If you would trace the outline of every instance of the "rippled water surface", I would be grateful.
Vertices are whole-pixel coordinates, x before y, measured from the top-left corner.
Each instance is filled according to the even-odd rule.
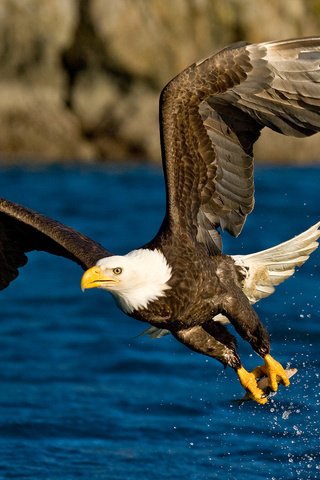
[[[215,361],[193,353],[170,337],[154,340],[138,336],[145,326],[121,314],[107,293],[91,290],[82,295],[79,285],[82,270],[68,261],[40,253],[34,253],[16,281],[0,295],[0,478],[37,479],[120,479],[175,479],[276,480],[320,478],[319,425],[320,294],[319,255],[317,251],[294,277],[278,287],[277,292],[257,306],[258,312],[271,333],[273,354],[283,363],[300,369],[289,389],[282,388],[264,407],[249,402],[240,406],[236,401],[243,394],[233,370],[225,370]],[[67,223],[98,240],[112,251],[122,253],[146,242],[156,233],[164,211],[163,179],[160,170],[144,168],[56,168],[42,170],[1,170],[0,175],[1,195],[22,203]],[[239,239],[235,240],[225,235],[225,252],[244,253],[263,249],[285,240],[316,222],[320,216],[319,197],[320,169],[258,168],[256,176],[256,207]],[[238,347],[245,365],[249,368],[256,366],[260,360],[241,339]]]

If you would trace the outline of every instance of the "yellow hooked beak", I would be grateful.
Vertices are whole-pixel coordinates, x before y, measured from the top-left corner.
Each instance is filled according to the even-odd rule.
[[[119,283],[119,281],[113,278],[108,277],[102,270],[99,266],[94,266],[87,270],[83,275],[81,281],[81,288],[83,292],[85,289],[107,287]]]

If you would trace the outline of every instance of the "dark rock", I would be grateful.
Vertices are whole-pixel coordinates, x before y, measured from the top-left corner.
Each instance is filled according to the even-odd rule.
[[[24,160],[41,162],[61,160],[142,159],[152,161],[160,161],[158,122],[158,98],[162,87],[186,66],[225,45],[237,40],[260,41],[316,34],[319,30],[320,0],[291,0],[290,2],[246,0],[227,0],[223,2],[210,0],[171,1],[141,0],[129,2],[125,0],[52,0],[45,2],[41,0],[2,0],[0,8],[0,154],[6,161],[15,162]],[[301,143],[295,139],[285,142],[280,138],[269,140],[265,132],[257,146],[257,158],[262,161],[287,162],[317,161],[320,141],[317,136]]]

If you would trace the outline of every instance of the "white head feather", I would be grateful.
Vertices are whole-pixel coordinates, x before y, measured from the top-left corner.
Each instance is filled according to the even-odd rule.
[[[165,291],[170,288],[168,282],[172,274],[172,270],[163,254],[159,250],[137,249],[123,256],[114,256],[103,258],[97,262],[97,266],[110,278],[114,278],[118,281],[113,284],[99,287],[107,289],[111,293],[112,293],[121,309],[127,313],[131,313],[135,310],[147,307],[148,303],[156,299],[165,295]]]

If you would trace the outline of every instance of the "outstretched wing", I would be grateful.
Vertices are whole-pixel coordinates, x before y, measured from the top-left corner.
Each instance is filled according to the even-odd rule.
[[[45,251],[49,253],[67,258],[77,263],[84,269],[91,267],[101,258],[111,255],[107,250],[100,245],[89,238],[70,228],[52,219],[9,201],[4,199],[0,199],[0,289],[6,288],[12,280],[18,276],[18,268],[24,266],[27,262],[27,258],[26,253],[34,250]]]
[[[222,250],[218,226],[235,236],[240,233],[247,216],[254,207],[253,146],[264,126],[286,135],[303,136],[312,135],[320,130],[320,37],[294,40],[256,44],[235,44],[189,67],[171,81],[162,92],[160,101],[162,150],[167,189],[167,220],[172,231],[184,229],[200,242],[205,243],[210,251]]]

